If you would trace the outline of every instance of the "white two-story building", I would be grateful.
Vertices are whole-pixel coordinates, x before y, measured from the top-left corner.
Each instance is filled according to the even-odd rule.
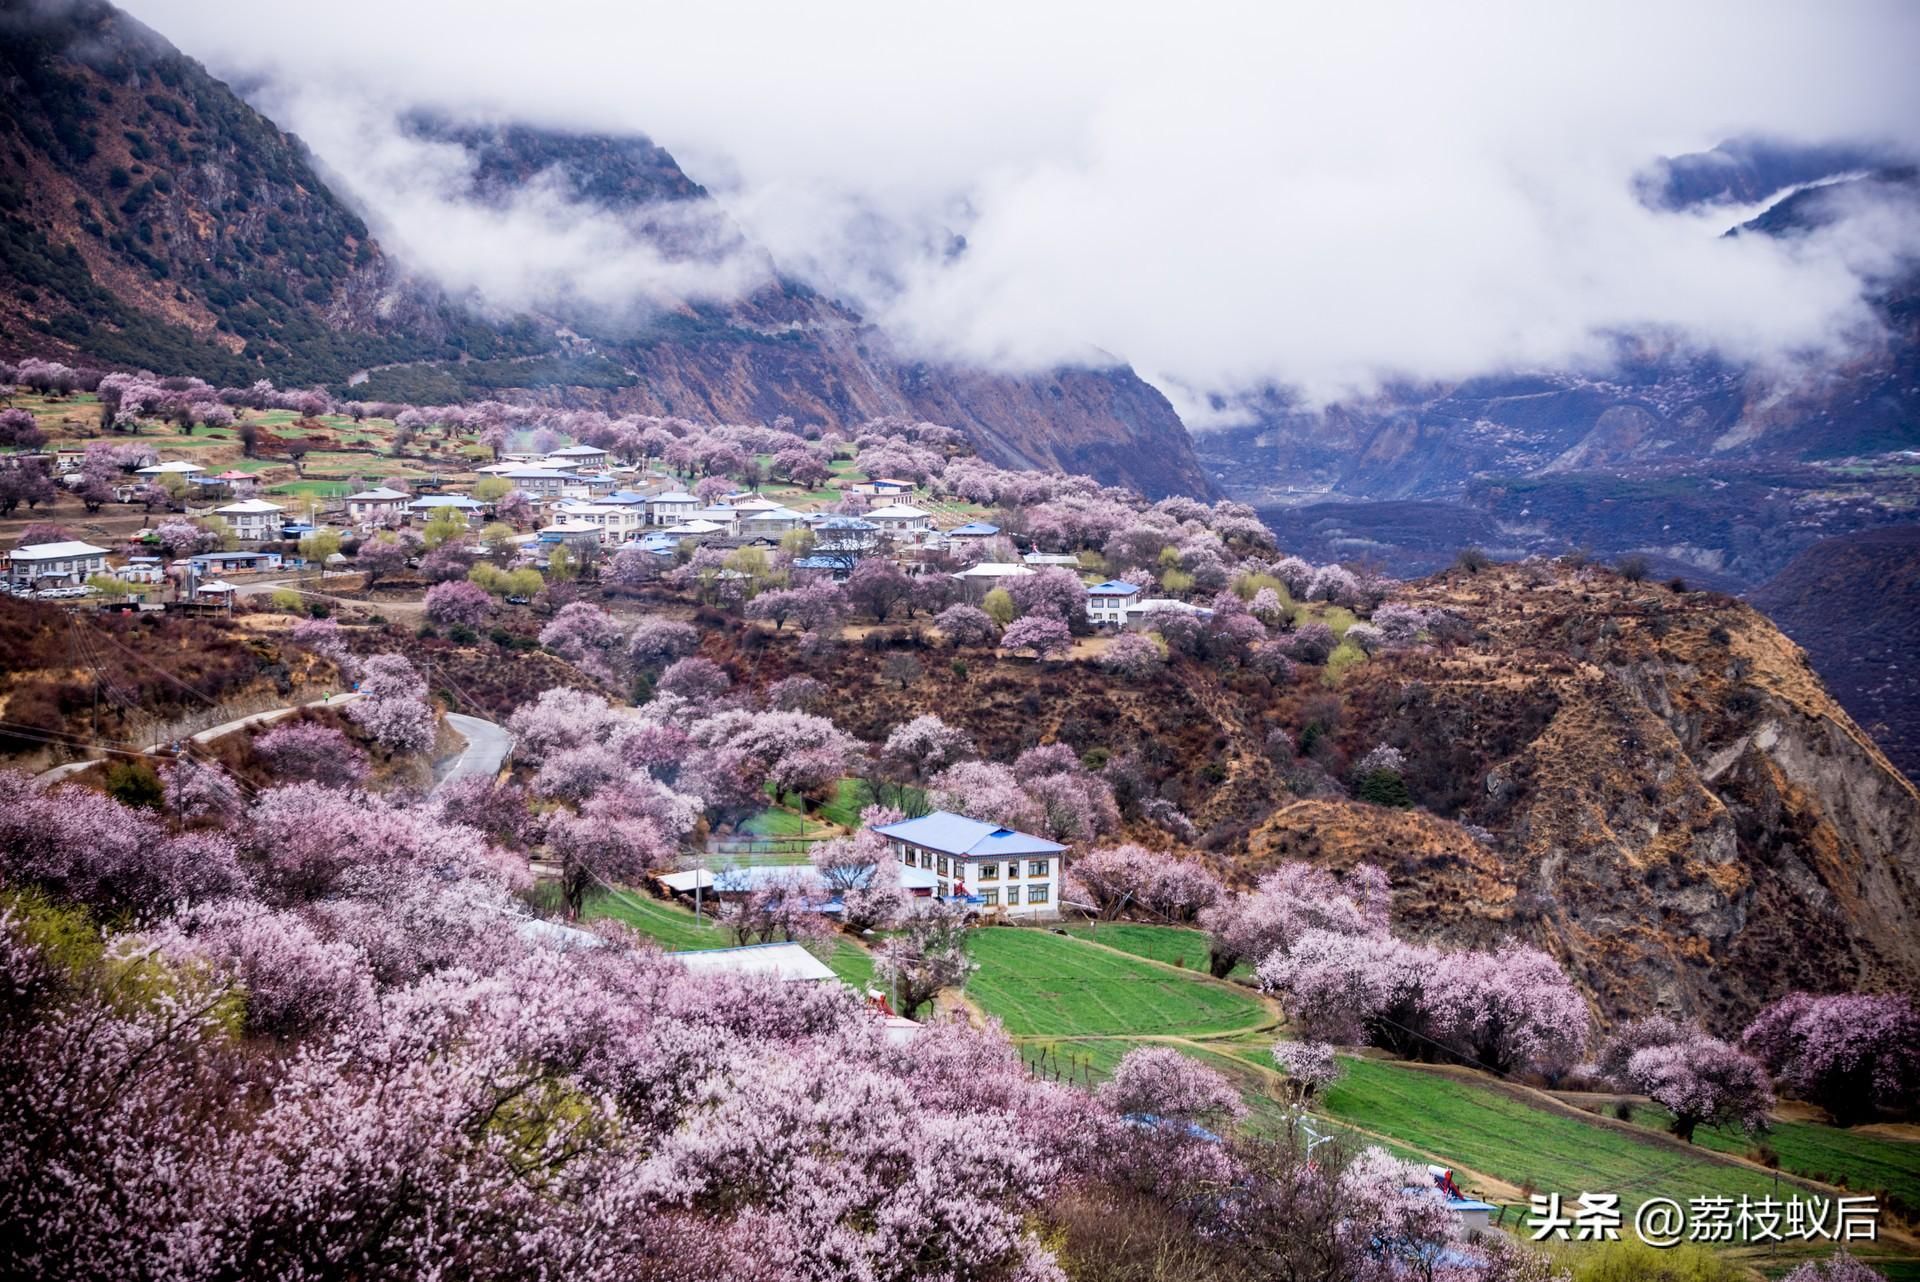
[[[264,541],[280,539],[285,507],[260,499],[246,499],[217,508],[214,512],[228,523],[235,537],[244,541]]]
[[[965,899],[985,914],[1019,917],[1052,917],[1058,914],[1060,880],[1067,847],[1040,837],[944,811],[873,829],[887,840],[894,855],[906,868],[934,871],[938,897]]]
[[[58,585],[75,586],[85,582],[88,577],[105,572],[107,550],[84,542],[70,540],[19,547],[8,553],[9,577],[14,585],[24,588]]]

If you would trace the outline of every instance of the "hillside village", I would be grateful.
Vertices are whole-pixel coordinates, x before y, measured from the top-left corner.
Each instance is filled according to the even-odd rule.
[[[913,1126],[942,1134],[976,1097],[1021,1129],[1012,1170],[942,1140],[922,1159],[993,1233],[921,1228],[971,1276],[1011,1276],[1043,1238],[1071,1277],[1270,1276],[1277,1245],[1206,1196],[1232,1163],[1251,1197],[1340,1169],[1329,1195],[1402,1227],[1386,1244],[1328,1210],[1310,1249],[1464,1278],[1655,1276],[1646,1245],[1528,1241],[1542,1195],[1619,1184],[1629,1213],[1654,1197],[1810,1197],[1860,1218],[1872,1198],[1875,1237],[1826,1231],[1747,1250],[1704,1235],[1674,1254],[1702,1277],[1779,1276],[1844,1246],[1894,1278],[1920,1275],[1910,1220],[1920,1203],[1910,920],[1920,800],[1764,621],[1724,598],[1577,561],[1494,567],[1473,554],[1426,582],[1290,557],[1244,506],[1142,498],[1077,477],[993,468],[942,425],[881,420],[849,433],[787,423],[724,426],[520,405],[406,406],[26,362],[1,371],[0,542],[9,547],[1,721],[5,921],[162,956],[173,984],[230,974],[244,1001],[144,1086],[156,1102],[245,1045],[293,1048],[365,1026],[379,1005],[480,968],[471,1001],[555,1009],[541,1077],[562,1095],[621,1055],[624,1073],[689,1034],[750,1065],[760,1038],[788,1047],[808,1092],[852,1071],[875,1092],[934,1074],[959,1105],[923,1101]],[[670,1191],[635,1203],[649,1251],[687,1251],[683,1213],[706,1224],[690,1275],[745,1276],[751,1250],[690,1150]],[[787,1233],[854,1232],[864,1258],[905,1250],[864,1226],[893,1197],[885,1180],[823,1210],[763,1195]],[[1852,1020],[1877,1067],[1868,1094],[1795,1031],[1819,1020]],[[445,1071],[479,1075],[507,1026],[479,1013]],[[624,1148],[609,1139],[556,1160],[612,1188]],[[661,1103],[656,1156],[699,1126],[693,1103]],[[48,992],[111,993],[112,967],[82,960]],[[265,1127],[216,1117],[209,1126],[294,1162]],[[1004,1214],[1043,1188],[1077,1190],[1039,1222]],[[741,1067],[725,1091],[786,1091]],[[363,1069],[344,1066],[331,1086],[351,1108]],[[519,1197],[509,1163],[482,1200]],[[638,1115],[611,1097],[587,1128]],[[1842,762],[1845,788],[1803,762]],[[1186,1262],[1139,1273],[1134,1254]]]

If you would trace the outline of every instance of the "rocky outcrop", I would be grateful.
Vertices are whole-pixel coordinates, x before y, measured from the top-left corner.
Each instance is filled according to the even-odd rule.
[[[1446,654],[1410,654],[1358,670],[1350,702],[1365,736],[1444,743],[1448,734],[1486,745],[1509,742],[1469,770],[1472,785],[1454,817],[1491,831],[1497,862],[1462,858],[1457,837],[1412,834],[1398,857],[1409,917],[1428,933],[1469,940],[1487,937],[1490,923],[1525,934],[1563,958],[1611,1017],[1662,1010],[1699,1016],[1729,1030],[1771,998],[1796,987],[1904,988],[1920,980],[1920,795],[1826,692],[1798,649],[1757,613],[1722,596],[1627,584],[1612,575],[1536,577],[1512,569],[1429,581],[1414,595],[1458,611],[1482,629],[1480,644]],[[1540,725],[1517,724],[1515,707],[1551,709]],[[1283,809],[1261,839],[1278,840]]]

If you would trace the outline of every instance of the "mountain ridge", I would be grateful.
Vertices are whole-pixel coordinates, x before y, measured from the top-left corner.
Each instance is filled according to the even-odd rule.
[[[0,147],[17,175],[0,184],[0,294],[16,304],[0,315],[0,354],[50,356],[241,383],[264,377],[289,385],[344,385],[369,369],[434,369],[453,385],[471,364],[553,355],[529,396],[567,397],[569,359],[592,356],[573,402],[708,417],[791,414],[846,428],[885,414],[951,418],[1001,464],[1080,471],[1154,495],[1216,495],[1170,402],[1124,365],[1008,375],[911,360],[851,310],[783,277],[734,304],[678,306],[641,327],[538,313],[486,320],[391,259],[360,215],[330,189],[305,148],[158,35],[101,0],[76,0],[56,11],[24,0],[4,0]],[[664,150],[641,138],[607,139],[522,126],[441,125],[440,136],[468,148],[481,192],[505,193],[534,173],[565,173],[582,194],[613,204],[671,189],[682,203],[709,199]],[[603,370],[618,363],[639,390],[620,399]],[[512,365],[491,364],[490,376],[512,378]]]

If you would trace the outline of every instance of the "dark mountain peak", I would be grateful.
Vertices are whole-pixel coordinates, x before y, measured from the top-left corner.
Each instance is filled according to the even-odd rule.
[[[1776,201],[1758,216],[1726,232],[1729,237],[1751,232],[1776,237],[1802,236],[1840,221],[1869,201],[1920,202],[1920,169],[1912,165],[1888,166],[1863,175],[1841,178],[1798,189]]]
[[[515,122],[456,120],[436,111],[411,111],[401,123],[412,136],[461,146],[473,160],[473,193],[484,198],[503,199],[543,174],[559,180],[570,199],[615,211],[644,208],[666,202],[709,200],[709,193],[683,171],[671,153],[641,133],[617,134],[574,131]]]
[[[1671,211],[1726,204],[1749,204],[1767,199],[1796,186],[1878,169],[1900,161],[1889,148],[1872,144],[1850,143],[1807,144],[1762,137],[1727,139],[1709,151],[1658,159],[1637,177],[1634,190],[1642,203],[1652,208]]]

